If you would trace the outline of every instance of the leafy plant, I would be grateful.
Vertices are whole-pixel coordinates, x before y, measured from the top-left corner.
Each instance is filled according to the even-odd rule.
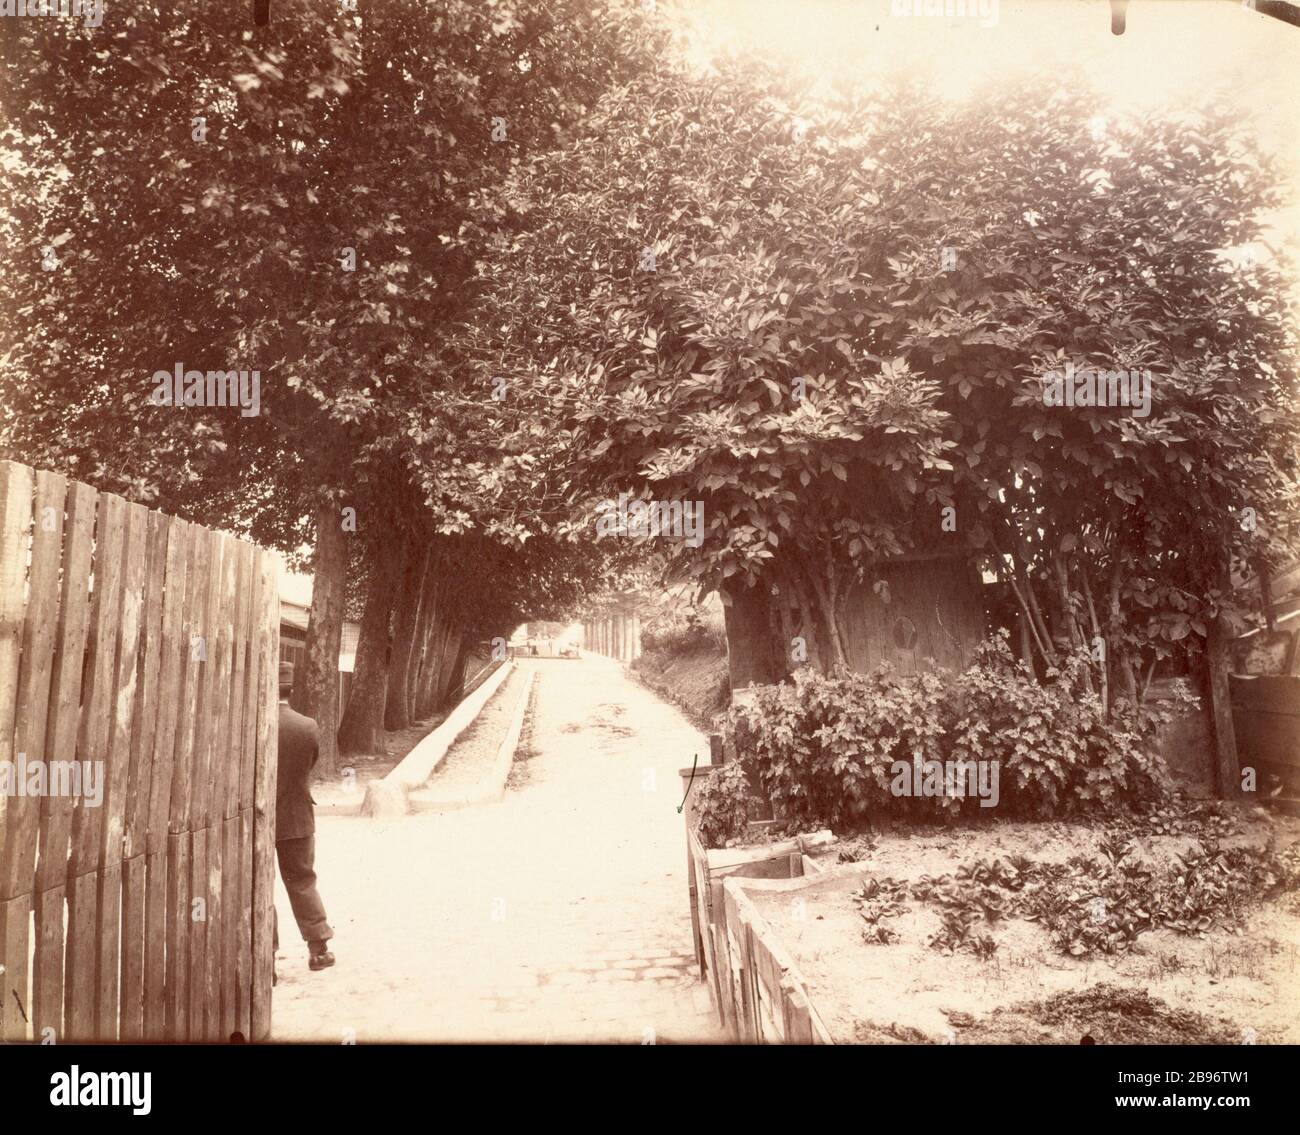
[[[911,819],[934,819],[981,812],[974,795],[895,795],[895,762],[953,761],[998,762],[1000,810],[1011,815],[1047,816],[1161,799],[1168,777],[1156,747],[1156,731],[1164,716],[1148,710],[1121,709],[1106,721],[1098,699],[1080,695],[1067,670],[1045,686],[1023,665],[1015,663],[1002,636],[986,642],[969,668],[958,674],[925,672],[901,676],[884,666],[866,674],[797,670],[791,682],[759,689],[749,704],[732,706],[722,730],[781,818],[793,826],[853,831],[883,812]]]
[[[898,933],[881,921],[905,912],[907,908],[903,901],[906,896],[907,888],[904,882],[887,877],[868,877],[863,880],[861,888],[854,896],[860,914],[866,924],[863,930],[864,939],[870,943],[888,944],[898,939]]]
[[[928,942],[931,947],[946,954],[950,954],[966,949],[976,952],[982,948],[987,949],[976,944],[978,936],[973,933],[973,928],[979,916],[973,909],[960,907],[944,908],[940,913],[941,928],[929,937]]]
[[[743,766],[733,761],[712,772],[696,788],[695,812],[697,829],[705,846],[711,848],[721,847],[744,832],[749,821],[750,789]]]
[[[1214,842],[1195,846],[1162,871],[1154,872],[1137,856],[1135,847],[1120,833],[1110,832],[1101,839],[1097,856],[1075,855],[1066,863],[1034,863],[1020,856],[1016,862],[978,860],[958,868],[953,876],[921,877],[910,887],[911,898],[938,904],[944,924],[931,941],[939,950],[984,949],[975,943],[973,928],[979,921],[1013,917],[1039,922],[1051,933],[1058,950],[1076,957],[1127,952],[1142,933],[1160,926],[1185,934],[1204,934],[1217,927],[1233,930],[1250,903],[1295,893],[1300,886],[1300,846],[1279,854],[1270,849],[1243,848],[1223,849]]]

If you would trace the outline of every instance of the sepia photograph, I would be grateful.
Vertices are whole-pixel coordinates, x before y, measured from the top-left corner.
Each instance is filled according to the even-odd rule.
[[[329,1107],[339,1050],[383,1049],[412,1093],[442,1050],[709,1046],[709,1063],[745,1046],[867,1046],[885,1083],[907,1075],[916,1046],[959,1046],[944,1075],[1002,1076],[1010,1047],[1056,1107],[1070,1067],[1083,1116],[1248,1109],[1265,1090],[1292,1093],[1276,1050],[1300,1043],[1300,2],[1226,0],[0,0],[0,1052],[35,1108],[165,1117],[196,1066],[181,1046],[207,1045],[212,1073],[264,1090],[309,1075],[312,1107]]]

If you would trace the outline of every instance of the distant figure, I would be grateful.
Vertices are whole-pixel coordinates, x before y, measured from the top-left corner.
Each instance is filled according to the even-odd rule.
[[[276,849],[280,872],[300,931],[309,948],[309,969],[316,971],[335,965],[335,957],[327,947],[333,935],[317,887],[317,877],[314,870],[314,802],[310,790],[310,777],[318,756],[318,729],[315,721],[289,708],[288,699],[293,683],[293,663],[281,663],[277,786],[276,799]],[[274,946],[278,950],[278,926]]]

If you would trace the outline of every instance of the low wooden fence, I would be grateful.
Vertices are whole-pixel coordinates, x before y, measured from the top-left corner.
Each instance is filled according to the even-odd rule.
[[[696,831],[687,828],[687,874],[695,951],[700,978],[708,986],[721,1025],[738,1039],[745,1039],[734,986],[735,968],[742,960],[728,934],[724,885],[729,877],[748,880],[784,880],[803,877],[808,853],[833,840],[829,830],[767,843],[713,850],[705,849]]]
[[[269,552],[228,535],[152,511],[55,474],[0,461],[0,777],[8,771],[8,791],[0,794],[0,1037],[9,1040],[225,1040],[238,1031],[251,1040],[270,1032],[279,612],[275,561]],[[41,788],[39,761],[48,777],[58,767],[83,773],[79,794]],[[96,771],[103,798],[93,799]]]
[[[725,933],[727,944],[727,967],[722,980],[725,1015],[734,1038],[741,1043],[772,1044],[828,1044],[835,1043],[808,996],[805,981],[776,934],[746,893],[761,890],[794,894],[802,888],[816,885],[817,878],[762,879],[733,876],[724,883]]]
[[[710,765],[680,768],[686,834],[688,897],[699,977],[707,986],[721,1025],[733,1039],[744,1042],[761,1042],[774,1039],[801,1042],[826,1039],[819,1023],[815,1027],[804,993],[781,986],[785,958],[777,965],[765,924],[754,934],[751,904],[737,905],[729,890],[728,879],[748,882],[801,880],[813,864],[810,855],[834,842],[829,829],[763,843],[761,836],[775,821],[762,819],[748,827],[755,843],[719,849],[705,848],[696,829],[696,791],[702,783],[733,757],[718,735],[710,737]],[[755,800],[752,814],[770,815],[770,802]]]

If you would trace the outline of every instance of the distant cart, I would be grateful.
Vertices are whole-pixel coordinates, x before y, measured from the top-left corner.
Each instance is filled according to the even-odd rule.
[[[520,642],[512,643],[510,647],[511,658],[535,658],[576,659],[581,656],[577,644],[567,641],[542,638],[529,638]]]

